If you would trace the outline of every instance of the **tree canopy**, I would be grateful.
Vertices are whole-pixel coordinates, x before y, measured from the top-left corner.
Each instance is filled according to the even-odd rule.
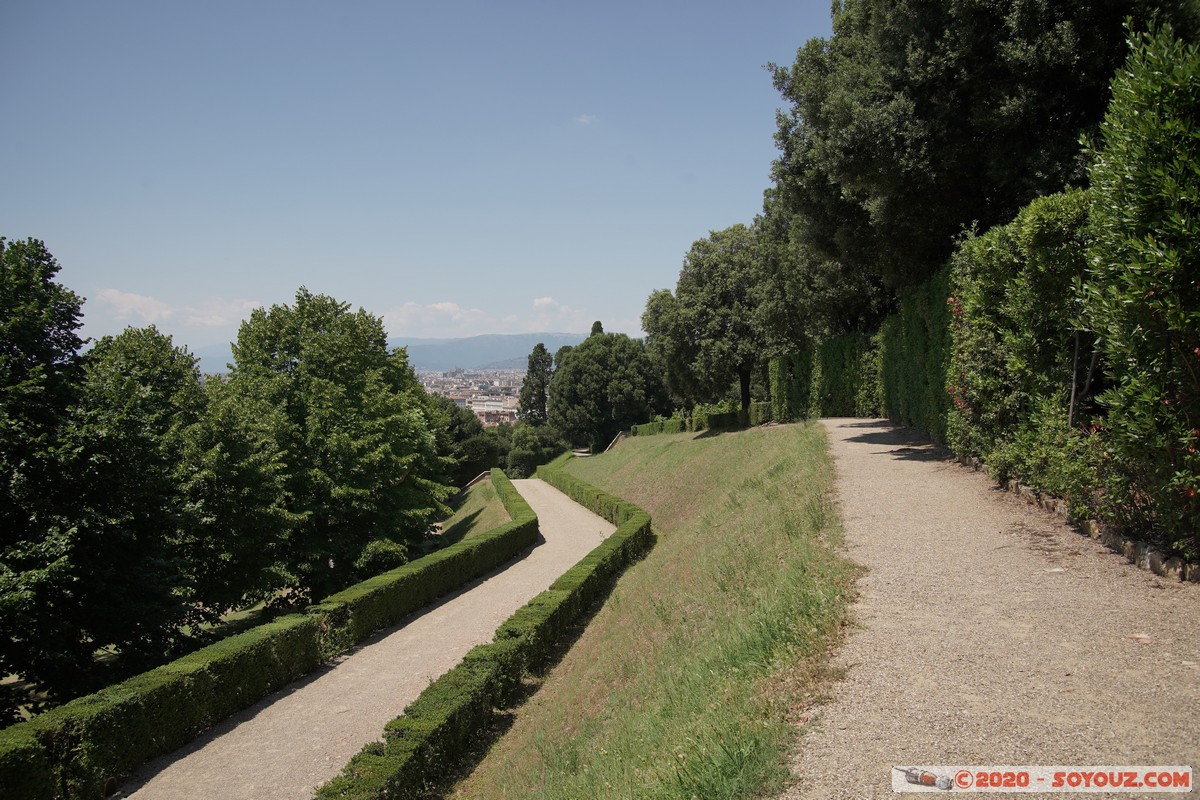
[[[205,403],[195,359],[152,327],[101,339],[85,357],[74,400],[56,435],[52,466],[65,487],[44,486],[49,500],[28,512],[21,539],[6,546],[0,576],[0,606],[7,636],[0,636],[0,660],[4,667],[38,683],[55,701],[97,686],[110,671],[93,657],[98,648],[120,654],[119,673],[126,674],[171,652],[182,638],[181,627],[203,620],[203,601],[189,575],[189,553],[182,545],[190,502],[176,481],[184,433],[201,419]]]
[[[518,418],[525,422],[536,425],[547,422],[547,400],[550,382],[554,366],[554,359],[543,343],[539,342],[534,347],[528,358],[527,369],[519,395]]]
[[[79,349],[83,343],[77,332],[81,322],[83,299],[55,281],[60,266],[40,240],[7,242],[0,237],[0,545],[5,546],[30,534],[31,517],[53,500],[47,496],[61,486],[55,451],[61,427],[77,394],[82,365]]]
[[[648,336],[648,344],[660,363],[665,363],[667,380],[676,396],[708,401],[723,393],[736,380],[743,410],[749,409],[751,380],[755,367],[765,361],[767,340],[761,307],[763,297],[762,250],[755,230],[739,224],[697,240],[685,258],[674,295],[665,289],[651,295],[642,322]]]
[[[623,334],[596,333],[565,354],[551,381],[549,392],[549,422],[573,445],[601,449],[620,431],[648,418],[666,406],[665,388],[642,343]]]
[[[1099,0],[1071,3],[1031,0],[997,3],[980,0],[844,0],[834,5],[832,38],[809,40],[790,67],[772,66],[775,84],[790,107],[779,115],[777,141],[782,152],[773,169],[781,200],[800,218],[797,232],[807,258],[838,263],[851,272],[872,270],[894,288],[923,282],[946,261],[961,230],[974,224],[984,228],[1009,220],[1033,198],[1085,181],[1085,164],[1079,153],[1079,137],[1096,131],[1109,98],[1108,80],[1124,59],[1123,20],[1130,15],[1141,25],[1157,14],[1193,28],[1191,12],[1180,6],[1143,0]]]
[[[440,481],[449,465],[439,453],[422,391],[401,349],[389,352],[381,319],[324,295],[315,295],[301,287],[293,304],[255,310],[239,329],[230,381],[232,392],[278,407],[283,414],[274,434],[287,464],[284,476],[289,509],[299,519],[289,541],[288,567],[304,591],[319,593],[341,587],[353,578],[353,564],[372,540],[413,541],[423,536],[438,516],[447,512],[443,502],[452,490]]]
[[[454,462],[450,470],[450,479],[453,486],[461,487],[481,473],[499,465],[501,456],[501,443],[498,437],[488,433],[477,416],[470,408],[460,407],[452,400],[440,395],[431,395],[429,399],[433,410],[432,424],[438,439],[440,452]]]

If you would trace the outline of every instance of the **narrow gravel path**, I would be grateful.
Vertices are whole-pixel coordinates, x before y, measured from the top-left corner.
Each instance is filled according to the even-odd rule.
[[[380,739],[385,723],[398,715],[433,680],[454,666],[471,647],[491,640],[498,625],[569,569],[613,531],[615,527],[540,480],[517,480],[514,484],[538,516],[543,541],[503,568],[475,582],[379,636],[315,674],[288,687],[221,724],[184,749],[149,764],[123,787],[123,796],[146,800],[309,800],[317,787],[334,776],[368,742]]]
[[[947,460],[917,437],[882,420],[825,420],[837,471],[837,487],[850,557],[868,568],[854,612],[854,624],[834,659],[846,671],[802,737],[792,765],[797,784],[785,798],[890,798],[893,765],[1200,765],[1200,586],[1168,581],[1137,568],[1048,514],[999,489],[986,477]]]

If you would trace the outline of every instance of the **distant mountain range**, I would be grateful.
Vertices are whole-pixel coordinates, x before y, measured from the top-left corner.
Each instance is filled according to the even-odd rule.
[[[526,334],[498,334],[459,338],[431,339],[427,338],[399,337],[389,340],[389,347],[407,347],[410,365],[419,370],[443,371],[459,368],[471,370],[478,369],[526,369],[528,355],[539,341],[553,354],[564,345],[578,345],[588,334],[550,333],[531,333]],[[194,349],[193,353],[199,358],[204,373],[223,373],[232,359],[230,346],[226,344]]]
[[[410,365],[419,370],[445,371],[457,368],[468,369],[526,369],[529,354],[537,343],[543,343],[552,355],[563,345],[577,345],[587,338],[587,334],[551,333],[530,333],[526,334],[495,334],[453,339],[429,339],[401,337],[388,340],[391,347],[407,347]]]

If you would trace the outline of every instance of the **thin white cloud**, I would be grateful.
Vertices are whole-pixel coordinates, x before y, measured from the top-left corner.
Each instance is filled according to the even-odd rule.
[[[505,320],[509,330],[516,332],[580,332],[589,330],[594,317],[591,312],[571,307],[550,296],[533,298],[532,302],[533,312],[525,315],[511,315]]]
[[[492,333],[571,332],[586,333],[597,316],[595,312],[570,306],[551,296],[532,297],[524,309],[513,311],[509,308],[486,310],[449,301],[426,303],[406,302],[381,314],[389,335],[428,338],[450,338]],[[218,330],[232,331],[256,309],[264,306],[260,301],[245,299],[210,298],[187,304],[175,304],[156,298],[106,287],[98,292],[96,302],[106,318],[122,325],[144,326],[154,324],[176,328],[173,332],[180,342],[194,343],[195,338],[212,338]],[[629,332],[639,336],[639,323],[635,320],[604,320],[605,330]]]
[[[578,125],[585,126],[591,125],[598,121],[598,117],[590,114],[584,114],[573,117],[573,121]]]
[[[216,328],[235,326],[254,310],[262,305],[259,301],[243,299],[208,298],[195,305],[177,305],[149,296],[126,292],[113,288],[104,288],[98,293],[97,300],[115,321],[129,323],[139,326],[159,323],[171,320],[187,327]]]
[[[142,325],[168,320],[176,313],[176,309],[168,303],[149,296],[125,292],[112,288],[103,288],[98,294],[97,300],[107,307],[116,320],[124,322],[135,322]]]
[[[488,326],[492,321],[491,315],[481,309],[461,306],[457,303],[445,301],[428,304],[421,304],[409,301],[382,314],[390,336],[447,337],[468,336],[487,331],[479,330]]]
[[[185,324],[196,327],[224,327],[236,325],[249,317],[252,311],[264,305],[257,300],[213,298],[205,301],[199,306],[191,306],[179,309],[185,316]]]

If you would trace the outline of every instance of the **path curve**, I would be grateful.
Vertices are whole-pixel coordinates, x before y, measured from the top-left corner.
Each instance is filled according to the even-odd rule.
[[[492,640],[496,627],[586,555],[614,530],[613,526],[541,480],[512,481],[537,515],[543,541],[500,569],[464,587],[308,677],[293,684],[210,730],[185,748],[148,764],[123,787],[123,797],[151,800],[309,800],[317,788],[331,778],[367,743],[381,738],[384,724],[400,714],[430,682],[457,664],[472,647]]]
[[[916,433],[879,420],[826,419],[849,557],[868,568],[853,610],[854,624],[834,660],[846,673],[801,739],[792,767],[797,784],[786,799],[890,798],[893,765],[1188,765],[1200,769],[1200,586],[1170,581],[1139,569],[1051,515],[996,487],[987,477],[947,460]]]

